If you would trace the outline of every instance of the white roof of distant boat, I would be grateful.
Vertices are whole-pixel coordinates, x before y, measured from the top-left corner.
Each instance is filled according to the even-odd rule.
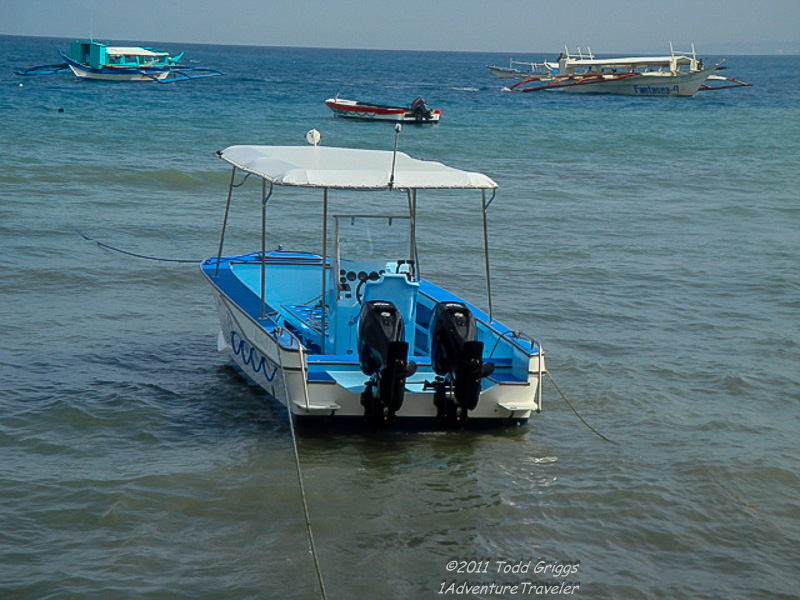
[[[225,161],[246,172],[254,174],[277,185],[304,187],[373,190],[389,188],[394,155],[392,151],[368,150],[315,146],[264,146],[236,145],[217,153]],[[497,187],[496,183],[486,175],[452,168],[437,162],[414,159],[404,153],[396,152],[393,187],[403,189],[492,189]]]
[[[167,55],[167,52],[150,50],[140,47],[106,47],[107,54],[112,55],[128,55],[149,56],[154,57]]]
[[[618,58],[588,58],[568,57],[569,62],[574,65],[587,66],[614,66],[637,65],[643,66],[648,65],[659,65],[670,64],[674,62],[679,65],[686,64],[690,64],[693,58],[683,55],[677,55],[675,56],[660,56],[640,57]]]

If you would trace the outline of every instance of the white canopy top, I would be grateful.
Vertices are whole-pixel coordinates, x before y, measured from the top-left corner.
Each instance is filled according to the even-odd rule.
[[[676,55],[674,56],[661,56],[599,59],[597,58],[586,58],[568,57],[565,63],[569,66],[597,66],[601,67],[606,66],[648,66],[669,65],[673,63],[680,65],[684,65],[691,64],[693,58],[683,55]]]
[[[122,55],[133,55],[151,57],[157,57],[167,55],[169,53],[162,51],[155,51],[139,47],[106,47],[106,53],[113,56]]]
[[[365,190],[389,189],[394,152],[315,146],[239,146],[229,147],[217,153],[222,159],[240,169],[258,176],[277,185],[287,186]],[[436,162],[415,159],[399,151],[396,155],[393,187],[403,189],[492,189],[498,187],[495,182],[483,174],[455,169]]]

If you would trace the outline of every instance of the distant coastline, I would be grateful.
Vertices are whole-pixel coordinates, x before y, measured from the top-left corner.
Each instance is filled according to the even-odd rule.
[[[524,55],[557,54],[563,48],[496,50],[420,50],[396,48],[356,48],[276,45],[272,44],[255,45],[251,44],[230,44],[210,43],[193,40],[153,40],[125,39],[97,36],[97,40],[117,43],[121,42],[141,44],[170,44],[216,46],[270,47],[283,48],[301,48],[335,50],[382,51],[482,54],[495,54],[520,56]],[[746,55],[757,56],[761,55],[772,56],[800,56],[800,40],[794,41],[749,43],[745,42],[707,43],[697,39],[696,44],[698,55],[725,56]],[[589,46],[595,54],[606,56],[615,55],[663,55],[666,41],[662,45],[649,48],[626,48],[622,49],[608,48],[592,45],[589,39]],[[0,38],[28,38],[69,41],[86,37],[78,35],[72,37],[12,34],[0,33]],[[571,48],[577,44],[583,46],[585,42],[577,42],[570,40],[564,40]],[[673,41],[676,49],[685,49],[683,44]]]

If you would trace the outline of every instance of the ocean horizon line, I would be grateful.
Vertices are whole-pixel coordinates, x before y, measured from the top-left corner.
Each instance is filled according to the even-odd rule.
[[[104,42],[142,44],[197,46],[316,50],[413,53],[498,55],[512,58],[527,55],[557,55],[564,47],[544,50],[471,50],[437,49],[383,48],[268,44],[207,42],[180,40],[151,40],[88,36],[61,36],[0,33],[0,37],[71,41],[90,38]],[[734,49],[728,44],[719,43],[704,45],[695,43],[698,55],[763,56],[800,56],[800,40],[796,41],[744,43],[739,46],[748,47],[748,51]],[[665,54],[669,46],[668,40],[663,51],[653,48],[638,50],[614,50],[592,51],[595,55],[605,57],[623,55],[627,56],[638,55],[654,55],[659,56]],[[672,44],[677,48],[676,52],[685,52],[689,49],[680,44]],[[591,48],[589,44],[580,48]],[[573,45],[570,51],[578,47]]]

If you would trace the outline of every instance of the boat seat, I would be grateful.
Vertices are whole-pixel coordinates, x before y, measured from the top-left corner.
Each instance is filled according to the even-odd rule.
[[[312,330],[316,335],[321,335],[322,329],[322,306],[319,304],[312,305],[302,304],[294,304],[290,305],[282,305],[281,307],[286,314],[295,318],[291,321],[297,321],[302,328]],[[325,330],[328,330],[330,318],[325,318]]]
[[[404,336],[410,348],[414,347],[416,308],[419,287],[419,283],[408,279],[407,275],[403,273],[384,273],[378,281],[368,281],[365,285],[363,302],[378,300],[389,301],[395,306],[402,316],[404,325]]]

